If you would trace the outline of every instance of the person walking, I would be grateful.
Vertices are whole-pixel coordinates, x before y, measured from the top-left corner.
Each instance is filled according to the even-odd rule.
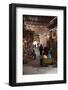
[[[40,64],[42,67],[43,61],[43,48],[42,43],[39,48],[40,54]]]
[[[37,64],[40,65],[40,53],[38,45],[36,48],[35,46],[35,50],[34,48],[35,51],[36,59]]]

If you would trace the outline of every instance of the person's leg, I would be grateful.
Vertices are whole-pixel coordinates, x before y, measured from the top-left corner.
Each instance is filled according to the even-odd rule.
[[[41,58],[40,60],[40,67],[41,65]]]
[[[40,59],[40,64],[42,67],[42,59]]]

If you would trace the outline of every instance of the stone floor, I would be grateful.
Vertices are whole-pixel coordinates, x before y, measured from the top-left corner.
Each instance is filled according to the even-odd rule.
[[[51,65],[47,67],[43,67],[37,66],[36,67],[28,65],[24,65],[23,71],[24,75],[33,74],[47,74],[51,73],[49,74],[56,73],[57,73],[57,68],[52,66]]]

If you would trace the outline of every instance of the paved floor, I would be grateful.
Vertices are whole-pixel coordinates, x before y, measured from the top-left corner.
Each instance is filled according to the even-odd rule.
[[[24,66],[23,70],[25,71],[23,71],[25,75],[32,74],[46,74],[51,73],[49,74],[53,73],[57,73],[57,68],[52,66],[44,67],[39,67],[41,66],[35,67],[27,65],[24,65]]]

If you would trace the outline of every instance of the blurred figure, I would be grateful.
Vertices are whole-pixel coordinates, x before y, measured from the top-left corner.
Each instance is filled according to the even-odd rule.
[[[43,53],[43,47],[41,43],[39,48],[40,52],[40,55],[44,54]]]
[[[35,48],[36,50],[36,45],[33,45],[33,53],[34,61],[36,59]]]
[[[40,64],[42,67],[43,61],[43,47],[41,43],[39,48],[40,54]]]
[[[46,47],[48,46],[44,47],[44,54],[48,56],[48,47]]]
[[[50,49],[50,39],[48,39],[47,42],[46,46],[44,48],[44,54],[48,56],[48,53]]]
[[[40,53],[38,45],[35,49],[36,60],[38,65],[40,65]]]

